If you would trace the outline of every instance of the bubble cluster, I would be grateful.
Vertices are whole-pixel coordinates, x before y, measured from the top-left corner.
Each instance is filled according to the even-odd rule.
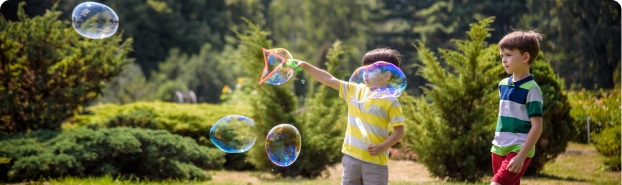
[[[293,58],[289,52],[285,49],[281,48],[277,48],[273,49],[264,49],[263,51],[265,63],[261,78],[259,84],[264,83],[275,85],[279,85],[283,84],[293,77],[293,68],[285,65],[285,62]]]
[[[119,19],[116,13],[109,7],[103,4],[98,3],[94,2],[83,2],[76,6],[73,11],[72,16],[72,24],[74,29],[81,35],[87,38],[96,39],[101,39],[109,37],[115,34],[118,28],[119,23]]]
[[[292,125],[288,124],[279,124],[271,129],[267,135],[265,144],[266,152],[270,160],[275,164],[282,167],[285,167],[293,164],[299,155],[301,148],[301,136],[297,128]]]
[[[245,152],[251,148],[254,144],[256,140],[255,128],[255,124],[253,120],[249,118],[244,116],[235,115],[231,115],[222,118],[214,124],[210,130],[210,139],[214,145],[218,147],[221,150],[228,153],[241,153]]]
[[[405,74],[396,66],[387,62],[379,61],[367,66],[363,66],[355,70],[350,78],[349,82],[359,84],[363,87],[365,87],[364,91],[361,91],[360,95],[357,99],[360,103],[369,99],[374,98],[399,97],[407,85]]]

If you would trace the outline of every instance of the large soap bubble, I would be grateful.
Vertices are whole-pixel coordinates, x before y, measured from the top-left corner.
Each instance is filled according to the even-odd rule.
[[[280,48],[275,48],[273,49],[263,49],[263,52],[265,63],[261,78],[260,79],[259,84],[266,83],[274,85],[279,85],[283,84],[293,77],[293,68],[284,64],[289,60],[294,60],[290,53],[286,49]]]
[[[271,129],[268,134],[266,140],[265,144],[266,152],[270,160],[275,164],[282,167],[285,167],[293,164],[299,155],[301,148],[301,136],[297,128],[292,125],[288,124],[279,124]]]
[[[252,119],[244,116],[235,115],[231,115],[220,119],[220,120],[215,123],[210,130],[210,139],[214,145],[218,147],[221,150],[228,153],[241,153],[245,152],[251,148],[254,144],[256,140],[255,128],[255,124]]]
[[[101,39],[109,37],[115,34],[118,28],[119,20],[117,14],[109,7],[103,4],[98,3],[94,2],[83,2],[75,7],[72,14],[72,24],[74,29],[81,35],[88,38],[95,39]]]
[[[399,97],[406,87],[407,84],[405,74],[396,66],[387,62],[379,61],[367,66],[363,66],[354,71],[354,72],[350,78],[349,82],[358,84],[364,88],[356,99],[360,102],[363,102],[370,98]]]

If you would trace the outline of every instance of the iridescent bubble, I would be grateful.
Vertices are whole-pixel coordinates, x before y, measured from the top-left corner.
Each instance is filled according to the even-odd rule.
[[[72,24],[74,29],[81,35],[88,38],[95,39],[101,39],[109,37],[115,34],[118,28],[119,22],[118,16],[111,8],[103,4],[98,3],[94,2],[83,2],[76,6],[73,11],[72,16]]]
[[[363,102],[370,98],[376,98],[399,97],[407,85],[406,78],[403,72],[396,66],[387,62],[379,61],[367,66],[363,66],[354,71],[354,72],[350,78],[349,82],[359,84],[359,88],[363,88],[355,99],[359,102]]]
[[[241,153],[245,152],[251,148],[254,144],[256,139],[255,128],[255,124],[253,120],[249,118],[244,116],[235,115],[231,115],[222,118],[214,124],[210,130],[210,139],[214,145],[218,147],[221,150],[228,153]]]
[[[263,49],[263,52],[265,63],[263,72],[259,82],[259,84],[266,83],[274,85],[280,85],[286,82],[293,77],[293,68],[285,65],[285,62],[293,58],[289,52],[285,49],[281,48],[276,48],[274,49]]]
[[[266,140],[265,144],[266,152],[270,160],[275,164],[279,166],[284,167],[288,166],[295,162],[295,161],[299,155],[301,148],[301,137],[299,132],[295,126],[288,124],[279,124],[271,129],[268,134]]]

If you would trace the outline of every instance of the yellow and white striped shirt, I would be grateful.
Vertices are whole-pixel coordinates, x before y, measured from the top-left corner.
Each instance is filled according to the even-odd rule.
[[[374,98],[370,98],[364,101],[358,101],[370,90],[364,85],[340,81],[339,96],[348,102],[348,123],[344,140],[342,151],[345,154],[366,162],[382,165],[388,165],[388,150],[377,156],[379,160],[377,163],[367,150],[367,145],[365,140],[354,119],[359,118],[370,139],[373,144],[380,144],[388,138],[389,134],[389,126],[404,126],[404,118],[402,113],[402,109],[397,98],[398,97]]]

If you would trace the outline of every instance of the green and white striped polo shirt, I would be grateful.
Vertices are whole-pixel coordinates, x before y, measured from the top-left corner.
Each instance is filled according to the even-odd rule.
[[[512,76],[501,80],[498,86],[500,94],[499,113],[494,139],[492,142],[493,146],[491,152],[505,157],[510,152],[514,152],[518,153],[522,147],[532,126],[530,121],[530,117],[543,116],[543,102],[542,91],[534,80],[531,75],[526,78],[516,82],[511,82]],[[535,152],[535,147],[529,151],[528,157],[533,157]]]

